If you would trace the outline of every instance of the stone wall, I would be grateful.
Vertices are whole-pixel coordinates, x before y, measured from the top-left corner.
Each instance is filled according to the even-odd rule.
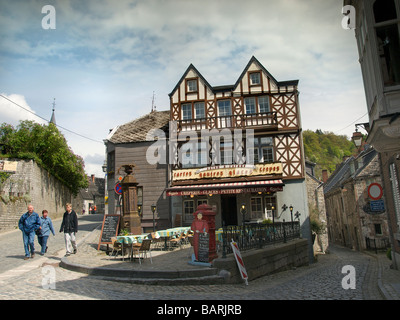
[[[73,208],[81,208],[80,200],[74,197],[67,187],[32,160],[23,160],[11,159],[18,162],[17,169],[0,187],[0,233],[13,230],[17,227],[20,216],[27,211],[27,205],[32,204],[36,212],[40,215],[43,209],[46,209],[52,219],[61,218],[65,210],[65,203],[70,202],[73,204]]]
[[[298,239],[284,243],[266,247],[262,249],[253,249],[248,251],[240,252],[250,281],[262,276],[309,264],[308,243],[307,239]],[[232,253],[225,258],[220,258],[214,259],[212,263],[214,267],[220,270],[220,274],[225,276],[225,281],[228,283],[243,283],[235,258]]]

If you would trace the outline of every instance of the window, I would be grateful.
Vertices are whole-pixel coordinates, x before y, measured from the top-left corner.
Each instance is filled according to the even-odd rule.
[[[194,204],[194,200],[184,200],[183,203],[183,211],[184,219],[187,223],[188,222],[192,221],[193,217],[193,213],[195,212]]]
[[[227,142],[221,142],[220,145],[221,164],[232,164],[233,162],[233,145],[231,141]]]
[[[187,91],[190,92],[197,92],[197,80],[187,80]]]
[[[192,105],[190,104],[183,104],[182,107],[182,120],[188,120],[192,119]]]
[[[251,208],[250,219],[253,220],[264,219],[262,202],[262,198],[260,197],[252,197],[251,200]]]
[[[250,80],[250,85],[259,85],[261,84],[261,80],[260,73],[258,72],[254,72],[256,73],[251,73],[249,74]]]
[[[374,224],[375,234],[376,235],[382,235],[382,233],[381,224]]]
[[[230,100],[222,100],[218,101],[218,110],[219,116],[226,116],[231,115],[231,104]]]
[[[197,199],[197,206],[201,205],[202,204],[208,204],[208,200],[206,199]]]
[[[400,84],[400,44],[399,31],[400,23],[394,0],[378,0],[374,3],[373,8],[376,25],[376,34],[377,38],[378,52],[384,84],[388,86]]]
[[[267,96],[262,96],[258,98],[258,102],[259,110],[260,113],[265,113],[270,112],[269,101],[269,97]]]
[[[204,102],[198,102],[194,104],[195,116],[196,119],[202,119],[206,118],[205,115],[205,109]]]
[[[266,196],[265,199],[265,218],[268,219],[272,219],[274,214],[276,218],[276,207],[277,209],[276,202],[276,197],[274,196]]]
[[[244,100],[245,104],[245,110],[246,114],[255,114],[256,112],[256,105],[254,96],[249,98],[245,98]]]
[[[180,151],[182,155],[181,164],[182,164],[182,168],[186,168],[201,167],[207,166],[207,159],[208,161],[207,152],[207,147],[206,142],[197,142],[193,145],[188,143],[186,143],[181,147]]]
[[[274,160],[274,156],[273,141],[272,137],[254,137],[253,141],[254,145],[254,148],[248,148],[247,150],[247,154],[250,158],[249,159],[248,163],[253,163],[255,164],[260,163],[264,163],[273,162]],[[249,162],[249,161],[253,160],[255,162]],[[250,143],[251,145],[251,140]]]

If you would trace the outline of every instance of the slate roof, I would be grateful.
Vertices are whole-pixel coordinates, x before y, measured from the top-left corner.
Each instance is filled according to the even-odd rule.
[[[208,82],[196,68],[192,63],[186,70],[183,75],[169,95],[171,97],[178,88],[181,83],[189,72],[191,70],[193,70],[206,85],[214,94],[218,92],[231,91],[235,89],[239,84],[241,80],[245,75],[251,64],[254,62],[259,65],[263,72],[279,86],[291,86],[293,85],[297,87],[299,80],[277,81],[261,63],[253,56],[252,57],[241,74],[234,85],[211,86]]]
[[[365,150],[355,157],[354,156],[350,157],[340,164],[332,174],[324,185],[324,194],[325,194],[339,187],[350,177],[354,179],[359,176],[368,164],[374,159],[377,154],[376,150],[370,146],[366,145]],[[358,167],[352,175],[350,169],[350,164],[357,161],[362,160]]]
[[[167,111],[153,111],[141,117],[127,123],[114,128],[108,137],[107,140],[115,144],[119,143],[123,143],[142,142],[146,141],[146,136],[148,132],[152,129],[160,129],[168,133],[168,126],[170,118],[170,110]]]

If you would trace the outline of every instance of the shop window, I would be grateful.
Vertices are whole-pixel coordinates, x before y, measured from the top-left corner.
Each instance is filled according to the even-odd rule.
[[[265,219],[270,219],[272,220],[274,214],[276,218],[276,207],[277,209],[276,202],[276,197],[271,195],[265,197]]]
[[[264,218],[263,210],[262,199],[261,197],[252,197],[251,200],[251,206],[250,219],[253,220],[259,220],[259,219],[263,220]]]
[[[191,222],[193,219],[193,215],[195,211],[195,206],[194,208],[195,203],[194,200],[184,200],[183,203],[183,209],[184,221],[187,222]]]

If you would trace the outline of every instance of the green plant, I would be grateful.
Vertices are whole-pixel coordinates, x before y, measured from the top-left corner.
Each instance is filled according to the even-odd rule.
[[[119,235],[126,236],[129,234],[129,230],[127,229],[121,229]]]
[[[26,159],[33,159],[42,167],[67,186],[74,195],[78,193],[80,189],[88,187],[88,181],[84,169],[84,162],[81,156],[75,155],[68,145],[64,136],[60,133],[55,125],[51,123],[47,125],[40,125],[32,121],[21,121],[16,129],[9,124],[3,123],[0,127],[0,145],[3,145],[4,156]]]
[[[264,219],[262,222],[262,224],[272,224],[272,220],[270,219]]]
[[[390,248],[386,251],[386,255],[389,260],[392,260],[391,248]]]

